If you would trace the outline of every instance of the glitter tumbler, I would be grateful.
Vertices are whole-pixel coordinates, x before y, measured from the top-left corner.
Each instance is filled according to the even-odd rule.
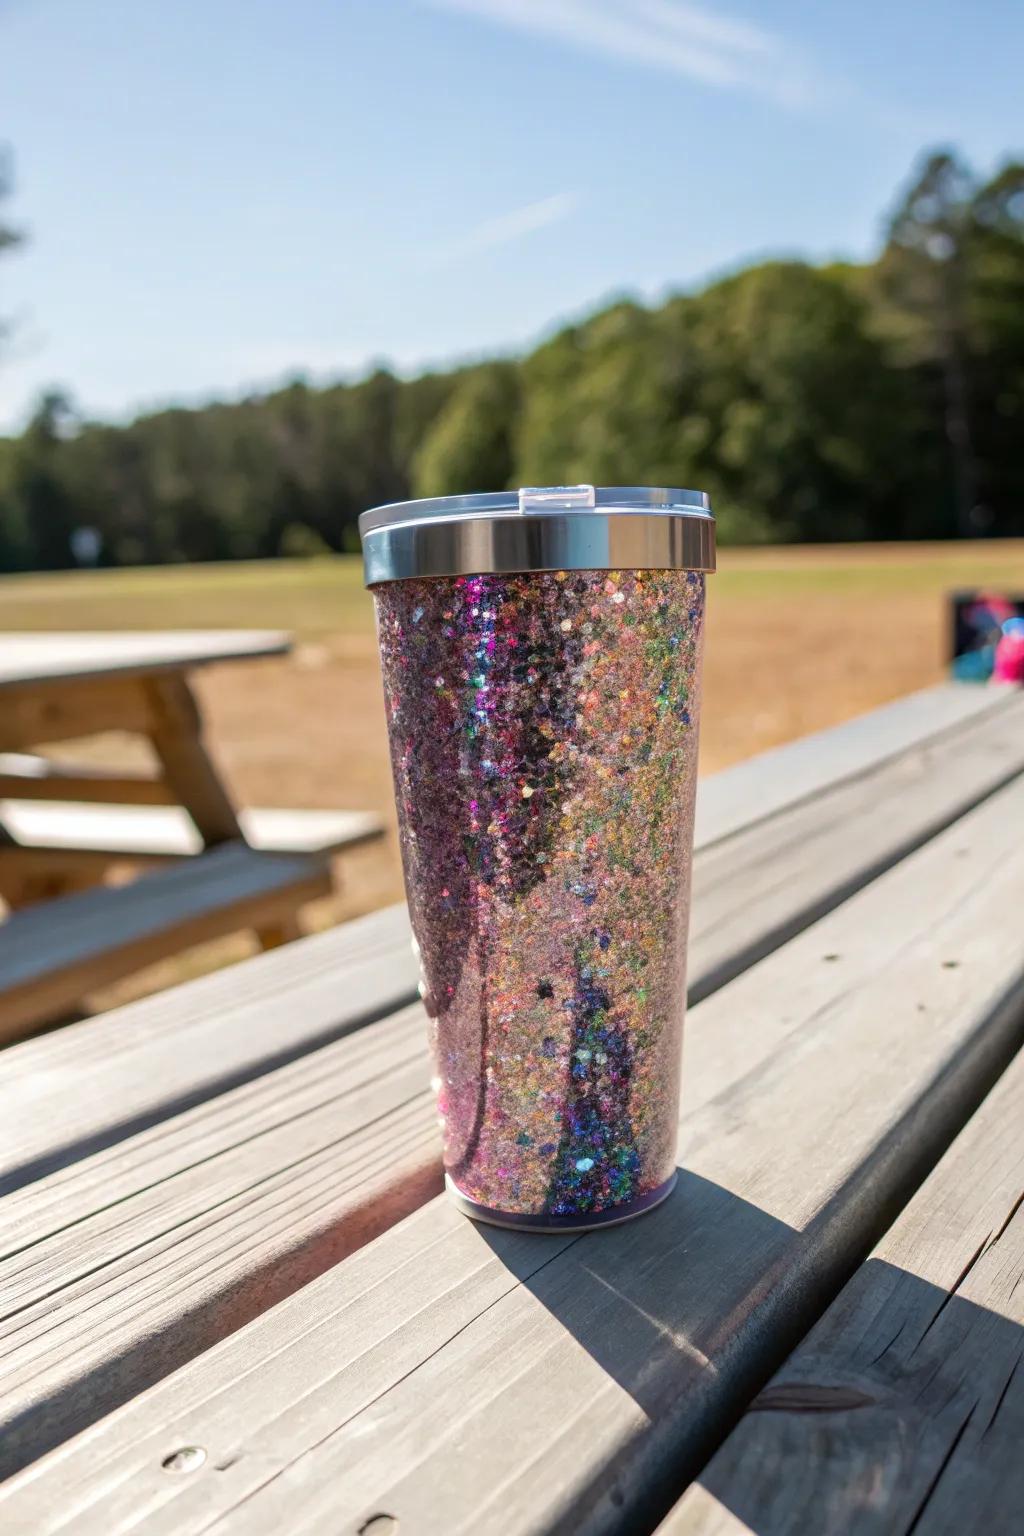
[[[367,582],[374,594],[405,880],[430,1023],[448,1190],[467,1215],[497,1224],[543,1230],[584,1229],[627,1219],[661,1202],[674,1185],[706,572],[714,569],[714,522],[703,493],[580,486],[418,501],[372,509],[360,519]]]

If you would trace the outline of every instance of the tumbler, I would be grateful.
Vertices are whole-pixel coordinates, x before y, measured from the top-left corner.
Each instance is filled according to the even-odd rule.
[[[684,490],[572,486],[421,500],[373,508],[360,518],[366,581],[374,596],[404,875],[430,1027],[448,1191],[467,1215],[499,1225],[542,1230],[587,1229],[628,1219],[663,1201],[674,1185],[706,581],[715,564],[714,522],[705,494]]]

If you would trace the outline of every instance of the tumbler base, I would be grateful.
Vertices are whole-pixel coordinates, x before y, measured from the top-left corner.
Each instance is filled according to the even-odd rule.
[[[669,1179],[653,1190],[631,1201],[600,1212],[561,1216],[542,1213],[536,1215],[506,1212],[479,1204],[460,1191],[449,1176],[445,1177],[446,1190],[449,1197],[463,1214],[481,1223],[512,1230],[526,1230],[539,1233],[584,1232],[624,1223],[656,1207],[670,1195],[677,1182],[677,1170]]]

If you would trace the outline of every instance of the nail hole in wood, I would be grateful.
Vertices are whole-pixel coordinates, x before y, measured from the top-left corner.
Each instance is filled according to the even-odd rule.
[[[178,1449],[164,1458],[161,1464],[164,1470],[171,1473],[180,1474],[193,1472],[203,1465],[207,1458],[207,1453],[202,1447],[194,1446],[186,1446]]]
[[[388,1514],[380,1513],[371,1516],[359,1529],[358,1536],[392,1536],[398,1529],[398,1519]]]

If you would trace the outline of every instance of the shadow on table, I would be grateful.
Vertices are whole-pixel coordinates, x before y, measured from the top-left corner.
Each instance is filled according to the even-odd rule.
[[[600,1528],[618,1521],[623,1533],[652,1529],[694,1478],[760,1536],[819,1529],[806,1504],[836,1486],[849,1513],[879,1502],[878,1532],[908,1529],[893,1511],[915,1508],[949,1448],[949,1425],[978,1399],[971,1436],[965,1431],[961,1451],[966,1456],[996,1412],[996,1400],[1024,1346],[1024,1328],[891,1266],[862,1260],[897,1209],[850,1211],[851,1193],[838,1192],[802,1233],[695,1172],[680,1168],[677,1188],[662,1207],[634,1223],[574,1238],[532,1236],[481,1227],[482,1236],[543,1306],[650,1420],[611,1461],[594,1465],[592,1479],[581,1493],[579,1469],[574,1472],[572,1509],[563,1529],[582,1532],[600,1509]],[[764,1385],[828,1307],[859,1263],[862,1267],[806,1345],[823,1363],[807,1377],[806,1390],[787,1405],[785,1388]],[[1014,1422],[1018,1443],[1024,1426],[1024,1366],[987,1432],[994,1453]],[[740,1465],[733,1443],[709,1460],[754,1398],[735,1439],[757,1466]],[[564,1423],[584,1415],[576,1384],[565,1388]],[[872,1431],[844,1444],[856,1414],[860,1432],[870,1410]],[[959,1352],[970,1339],[970,1382]],[[850,1298],[868,1294],[862,1319]],[[551,1413],[552,1439],[561,1426]],[[687,1522],[687,1536],[704,1527]]]

